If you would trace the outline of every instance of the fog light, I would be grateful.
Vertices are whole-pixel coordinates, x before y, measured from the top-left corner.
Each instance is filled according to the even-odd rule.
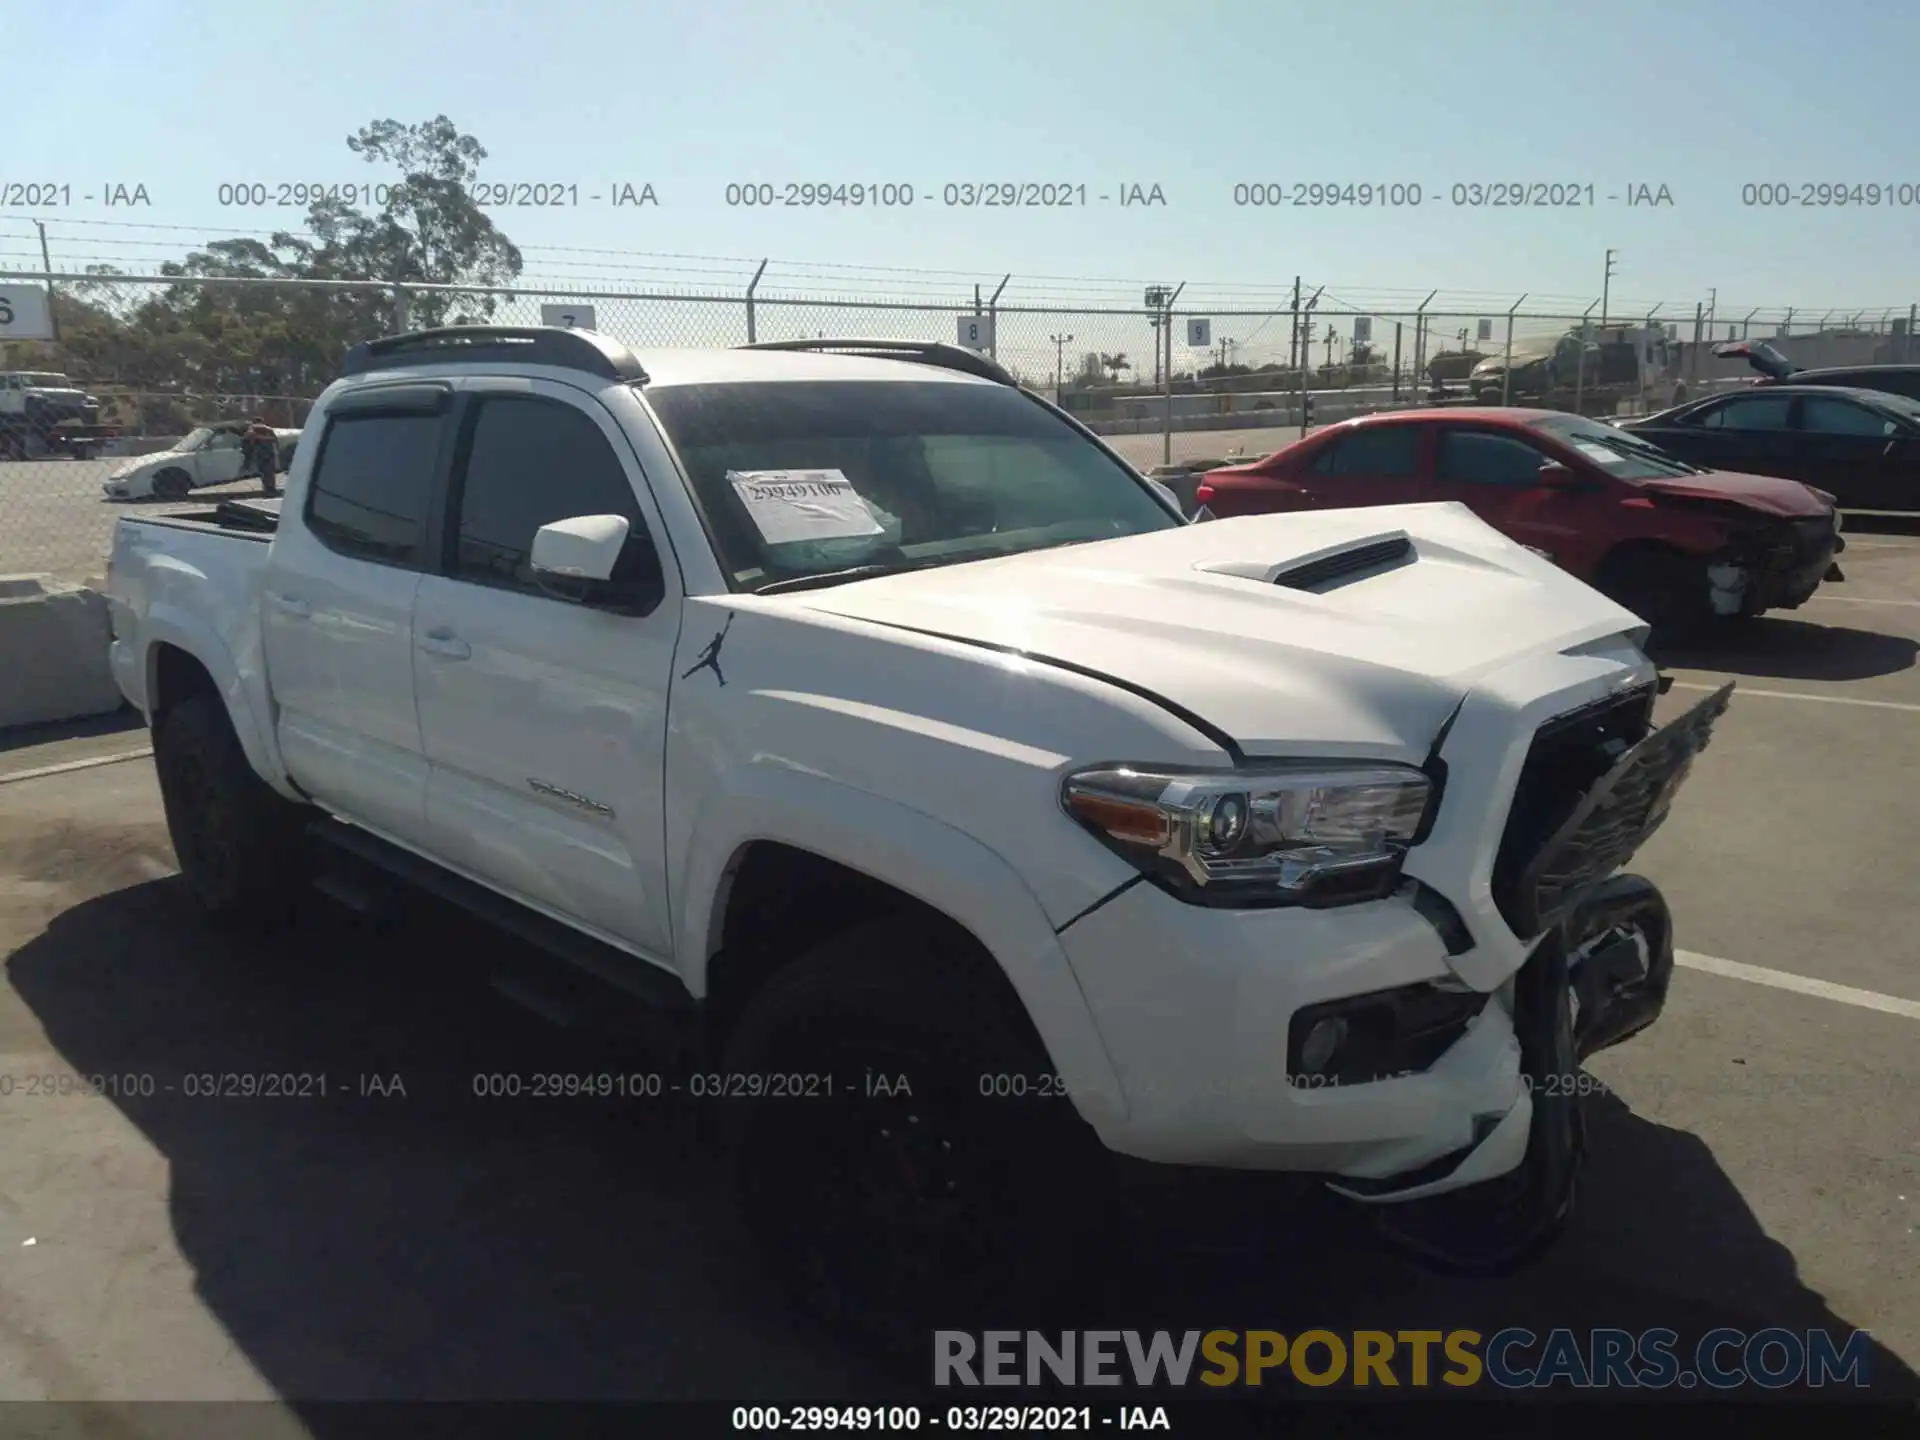
[[[1315,1023],[1302,1044],[1300,1055],[1301,1064],[1305,1073],[1316,1074],[1326,1069],[1348,1034],[1348,1023],[1344,1018],[1329,1017]]]

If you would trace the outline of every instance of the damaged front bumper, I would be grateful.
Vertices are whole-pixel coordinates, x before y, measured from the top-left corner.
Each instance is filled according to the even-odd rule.
[[[1836,559],[1846,546],[1836,515],[1782,523],[1739,540],[1707,565],[1710,607],[1717,616],[1756,615],[1770,609],[1795,609],[1806,602],[1822,582],[1845,580]]]
[[[1341,1195],[1383,1206],[1377,1218],[1384,1236],[1437,1268],[1493,1274],[1525,1263],[1552,1242],[1570,1214],[1585,1143],[1581,1062],[1653,1025],[1664,1007],[1674,964],[1672,916],[1658,888],[1641,877],[1613,873],[1657,830],[1731,696],[1730,683],[1678,719],[1632,746],[1568,814],[1508,887],[1507,908],[1523,931],[1544,926],[1537,948],[1511,982],[1511,1015],[1525,1091],[1522,1101],[1483,1143],[1490,1143],[1524,1114],[1525,1155],[1509,1172],[1482,1183],[1438,1189],[1449,1169],[1474,1166],[1476,1151],[1382,1185],[1358,1187],[1347,1181],[1329,1182]]]

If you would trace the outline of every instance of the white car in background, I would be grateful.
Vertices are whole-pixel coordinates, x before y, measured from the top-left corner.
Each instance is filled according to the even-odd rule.
[[[102,483],[103,494],[111,500],[182,499],[193,490],[230,483],[244,477],[242,438],[245,425],[228,421],[219,425],[198,427],[168,451],[129,458],[116,466]],[[301,432],[296,429],[275,429],[279,445],[279,473],[285,475]]]

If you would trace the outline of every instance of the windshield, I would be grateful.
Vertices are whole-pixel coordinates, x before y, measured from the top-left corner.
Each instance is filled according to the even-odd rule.
[[[995,385],[909,381],[787,382],[649,387],[645,394],[687,469],[717,554],[736,587],[749,589],[854,571],[861,575],[947,564],[1181,526],[1139,477],[1035,401],[1013,388]]]
[[[1876,392],[1871,399],[1877,407],[1914,425],[1920,425],[1920,401],[1908,396],[1891,392]]]
[[[1614,477],[1629,481],[1660,479],[1704,473],[1702,469],[1682,461],[1637,436],[1575,416],[1554,416],[1532,422],[1536,428],[1569,446]]]
[[[197,449],[204,445],[211,436],[213,431],[206,427],[200,427],[189,433],[179,444],[178,450],[183,452]]]
[[[30,373],[22,377],[29,388],[56,389],[68,389],[74,387],[68,377],[60,374],[42,373]]]

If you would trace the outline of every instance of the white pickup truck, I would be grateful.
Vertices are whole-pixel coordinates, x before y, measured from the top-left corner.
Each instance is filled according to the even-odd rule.
[[[362,344],[316,405],[281,501],[119,521],[110,567],[113,672],[150,724],[169,826],[187,882],[216,917],[282,910],[297,866],[348,858],[463,901],[677,1016],[704,1094],[734,1097],[724,1129],[751,1229],[781,1272],[810,1293],[926,1298],[1042,1270],[1094,1233],[1106,1209],[1087,1187],[1133,1159],[1164,1167],[1290,1172],[1371,1209],[1390,1237],[1450,1266],[1505,1266],[1538,1251],[1568,1213],[1581,1152],[1579,1060],[1652,1023],[1672,972],[1672,923],[1657,890],[1616,871],[1658,823],[1727,698],[1723,690],[1663,729],[1651,726],[1658,681],[1638,618],[1452,504],[1189,523],[1096,437],[983,357],[942,345],[828,340],[639,355],[594,332],[472,327]]]

